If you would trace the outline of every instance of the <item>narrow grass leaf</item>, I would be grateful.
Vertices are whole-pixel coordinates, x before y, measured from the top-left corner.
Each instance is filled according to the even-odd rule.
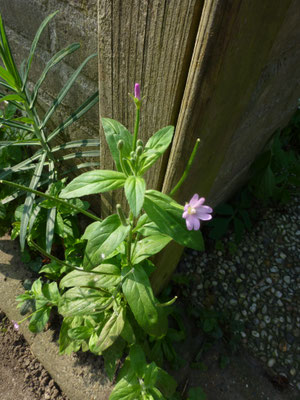
[[[42,123],[42,127],[44,127],[49,119],[60,104],[74,83],[80,73],[84,67],[90,59],[96,56],[96,54],[92,54],[91,56],[87,57],[84,61],[77,69],[72,75],[63,88],[57,97],[53,102],[51,106],[45,115]]]
[[[70,117],[69,117],[50,134],[47,140],[48,142],[51,140],[58,134],[65,129],[70,125],[77,120],[99,101],[99,95],[98,91],[92,95],[83,103],[77,108],[75,112],[70,115]]]

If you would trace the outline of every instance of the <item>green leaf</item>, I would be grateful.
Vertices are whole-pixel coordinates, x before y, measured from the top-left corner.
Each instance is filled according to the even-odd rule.
[[[167,330],[167,321],[165,315],[158,310],[155,303],[155,300],[149,279],[146,273],[140,265],[136,265],[132,268],[128,267],[122,268],[122,274],[124,278],[122,286],[123,292],[127,300],[137,322],[147,333],[159,337],[165,335]]]
[[[143,208],[149,217],[158,227],[161,233],[168,235],[181,245],[198,250],[203,250],[204,248],[203,238],[200,230],[196,231],[188,231],[186,227],[185,220],[182,216],[183,212],[183,206],[180,205],[167,195],[154,190],[146,190]]]
[[[98,91],[92,95],[83,103],[61,124],[50,134],[47,141],[49,142],[50,141],[55,137],[62,131],[66,129],[71,124],[76,121],[83,115],[92,107],[99,101],[99,95]]]
[[[84,139],[82,140],[78,140],[67,142],[57,146],[53,147],[51,151],[53,153],[60,150],[64,149],[80,147],[97,146],[99,146],[99,139]]]
[[[69,337],[68,334],[69,329],[73,328],[78,327],[82,324],[82,318],[80,317],[66,317],[63,321],[61,326],[59,338],[59,354],[66,354],[70,355],[73,352],[77,352],[80,348],[80,344]]]
[[[42,288],[42,292],[43,296],[47,299],[54,305],[58,305],[59,302],[61,297],[59,292],[58,287],[56,282],[50,282],[52,283],[47,284],[49,283],[44,284]]]
[[[164,370],[158,367],[158,373],[156,385],[161,392],[167,397],[171,397],[174,393],[176,389],[177,385],[177,383],[172,376],[171,376]]]
[[[33,139],[31,140],[27,140],[9,141],[0,141],[0,146],[1,148],[9,146],[39,146],[41,145],[39,141],[40,140]]]
[[[135,248],[134,249],[132,256],[132,262],[133,264],[137,264],[141,262],[143,260],[157,253],[163,249],[163,248],[173,239],[165,235],[159,234],[155,234],[157,235],[149,236],[137,242],[137,244]]]
[[[41,309],[36,311],[32,316],[30,320],[29,327],[30,331],[35,333],[43,331],[44,328],[49,319],[51,308],[52,307],[46,306]]]
[[[56,109],[61,103],[64,98],[84,67],[90,59],[96,56],[96,54],[92,54],[84,60],[84,61],[71,76],[60,92],[58,96],[54,99],[52,104],[48,111],[46,113],[44,117],[44,119],[42,123],[42,128],[43,128]]]
[[[0,102],[5,101],[15,101],[19,102],[24,103],[24,98],[17,94],[11,94],[4,96],[0,98]]]
[[[136,400],[140,399],[141,391],[141,387],[139,383],[131,384],[130,384],[126,378],[122,378],[116,385],[110,395],[109,400]]]
[[[124,326],[125,312],[125,308],[120,307],[114,311],[109,319],[101,331],[98,344],[101,352],[108,348],[117,340],[120,335],[122,331]]]
[[[245,230],[245,227],[243,223],[240,218],[235,217],[233,221],[234,225],[234,229],[235,239],[237,242],[240,242],[242,238],[242,236]]]
[[[102,222],[91,224],[87,229],[82,238],[84,239],[88,239],[83,264],[88,270],[98,265],[114,251],[126,237],[131,227],[122,225],[118,216],[115,214],[108,217]]]
[[[23,86],[25,86],[30,68],[37,44],[44,29],[51,19],[56,15],[58,11],[54,11],[56,12],[52,13],[44,19],[37,31],[31,46],[25,70],[23,80]]]
[[[215,217],[209,224],[209,225],[212,229],[210,230],[209,237],[215,240],[219,240],[220,238],[224,236],[228,229],[230,221],[231,221],[231,217],[227,218],[221,218]]]
[[[145,149],[141,157],[142,165],[141,172],[142,174],[152,166],[157,160],[165,151],[171,143],[174,131],[174,126],[168,126],[161,129],[157,132],[150,138],[146,144]]]
[[[122,338],[129,344],[134,344],[136,341],[136,339],[134,331],[128,319],[126,317],[123,329],[121,333]]]
[[[122,140],[124,144],[122,151],[122,156],[126,158],[126,157],[130,157],[130,153],[132,150],[133,141],[133,137],[129,131],[120,123],[112,119],[106,118],[102,118],[101,120],[107,142],[112,156],[115,162],[118,171],[122,171],[119,159],[119,151],[117,147],[119,140]]]
[[[135,217],[137,217],[143,205],[146,186],[145,181],[142,177],[134,176],[128,176],[125,182],[124,191],[125,189],[125,194],[131,210],[133,213]]]
[[[95,289],[74,287],[70,289],[61,296],[61,301],[59,307],[58,306],[59,313],[66,317],[71,316],[91,315],[92,314],[103,311],[108,308],[111,304],[113,299],[109,297],[103,296],[103,293]]]
[[[190,388],[189,393],[188,391],[188,396],[187,400],[206,400],[206,398],[207,398],[205,393],[201,387],[196,387],[194,388]]]
[[[61,193],[59,197],[66,198],[79,197],[92,194],[98,193],[102,193],[122,187],[124,184],[126,179],[126,175],[120,172],[107,170],[94,170],[82,174],[71,181]]]
[[[43,71],[34,88],[31,103],[31,108],[34,103],[36,99],[38,91],[41,85],[45,79],[47,74],[51,68],[61,61],[64,57],[72,53],[77,50],[80,46],[80,44],[78,43],[74,43],[56,53],[47,63],[44,70]]]
[[[158,374],[158,368],[154,362],[151,363],[146,366],[146,367],[144,375],[144,382],[146,387],[151,387],[155,386],[157,380]]]
[[[92,328],[85,326],[79,326],[81,327],[72,328],[68,330],[68,336],[73,340],[85,340],[89,339],[93,332],[93,328]]]
[[[35,196],[36,195],[32,193],[28,193],[25,200],[24,205],[21,222],[20,233],[20,245],[22,250],[24,249],[26,236],[27,232],[27,229],[32,208]],[[45,152],[41,158],[41,161],[38,163],[36,167],[30,183],[29,188],[35,190],[37,186],[41,176],[44,164],[46,158],[46,154]]]
[[[116,265],[110,264],[101,264],[90,272],[82,270],[82,271],[75,270],[66,275],[60,282],[60,287],[63,288],[77,286],[77,287],[84,286],[94,288],[109,288],[115,286],[120,282],[121,278],[121,274],[120,270]]]
[[[105,371],[108,376],[110,380],[113,380],[117,367],[119,361],[122,356],[126,344],[125,342],[121,337],[117,337],[119,338],[108,348],[103,352],[104,363]]]
[[[130,349],[129,353],[130,359],[131,367],[135,373],[139,378],[142,378],[144,374],[145,367],[147,366],[146,358],[143,350],[141,346],[136,344],[134,344]]]
[[[14,90],[16,90],[16,85],[14,77],[10,73],[10,72],[5,69],[1,66],[0,67],[0,77],[6,81],[10,87]]]
[[[33,128],[29,126],[24,124],[20,124],[20,123],[14,121],[1,118],[0,119],[0,124],[11,127],[16,129],[21,130],[32,132],[34,132],[34,130]]]

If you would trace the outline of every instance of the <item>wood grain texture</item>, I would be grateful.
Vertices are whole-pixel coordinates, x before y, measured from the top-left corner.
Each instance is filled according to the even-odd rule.
[[[99,51],[99,77],[100,99],[100,115],[118,120],[132,131],[134,124],[134,106],[127,93],[133,92],[135,82],[140,82],[144,98],[141,114],[140,136],[145,142],[156,131],[164,126],[175,123],[178,113],[199,22],[203,1],[198,0],[120,0],[98,0]],[[149,173],[147,177],[148,187],[155,188],[161,187],[166,164],[162,159]],[[103,132],[101,132],[101,164],[103,168],[114,168],[112,160],[105,141]],[[113,196],[103,196],[102,208],[105,215],[110,211],[121,196],[113,192]]]
[[[163,191],[168,193],[177,182],[182,174],[197,137],[201,139],[199,153],[190,172],[190,176],[176,194],[176,199],[182,203],[189,200],[194,193],[198,193],[202,196],[207,196],[210,206],[215,204],[210,196],[210,192],[217,177],[235,132],[250,101],[254,89],[261,73],[267,62],[271,50],[291,2],[290,0],[242,1],[206,0],[204,5],[193,55],[177,123],[176,130],[163,187]],[[151,277],[152,285],[156,294],[167,284],[179,260],[174,249],[170,247],[161,254],[157,264],[158,268]],[[222,191],[222,182],[219,182],[219,191]],[[171,260],[167,264],[164,260]]]
[[[176,197],[182,201],[187,199],[197,191],[202,195],[208,195],[222,163],[234,132],[243,115],[262,70],[267,62],[270,51],[282,24],[291,1],[287,0],[266,1],[254,0],[249,2],[237,0],[228,1],[218,0],[207,0],[205,2],[185,90],[177,123],[176,130],[163,188],[165,192],[169,191],[179,178],[183,171],[196,139],[200,136],[201,142],[198,158],[191,172],[191,178],[187,180]]]

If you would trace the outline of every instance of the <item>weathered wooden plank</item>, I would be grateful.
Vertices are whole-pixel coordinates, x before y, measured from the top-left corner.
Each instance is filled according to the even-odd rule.
[[[198,157],[191,171],[191,177],[184,184],[176,196],[178,201],[184,203],[196,192],[203,196],[208,196],[222,164],[235,131],[250,101],[254,89],[261,73],[267,62],[271,50],[291,2],[290,0],[240,1],[207,0],[205,1],[185,90],[178,118],[176,130],[163,187],[164,192],[169,192],[181,175],[196,139],[201,137],[201,143]],[[152,283],[156,292],[164,286],[172,274],[178,260],[173,248],[169,247],[160,260],[168,259],[169,263],[159,262],[159,267],[152,277]]]
[[[203,0],[150,0],[98,0],[99,49],[99,76],[100,98],[100,116],[110,117],[118,120],[133,131],[134,123],[134,107],[128,96],[128,92],[133,92],[134,82],[140,82],[142,90],[142,95],[146,96],[143,105],[141,115],[141,138],[145,141],[157,130],[163,126],[175,123],[179,108],[199,22]],[[154,188],[161,187],[165,167],[162,159],[148,175],[148,187]],[[113,163],[101,131],[101,164],[106,168],[113,168]],[[104,214],[110,211],[121,198],[117,193],[112,196],[103,196],[102,209]]]

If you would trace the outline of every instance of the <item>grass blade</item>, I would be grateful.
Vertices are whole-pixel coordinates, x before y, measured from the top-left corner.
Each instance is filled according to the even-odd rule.
[[[50,21],[58,12],[59,11],[55,11],[55,12],[46,17],[42,23],[41,24],[36,34],[32,43],[28,58],[26,67],[24,71],[23,82],[23,88],[25,87],[27,80],[30,68],[37,44],[44,29]]]
[[[70,125],[77,120],[99,101],[99,95],[98,91],[92,95],[73,113],[60,125],[50,134],[47,140],[48,143],[51,140],[58,134],[65,129]]]
[[[61,50],[52,57],[47,63],[45,68],[36,84],[34,88],[33,94],[30,106],[31,109],[36,99],[38,91],[41,85],[45,79],[47,74],[50,69],[58,63],[66,56],[72,53],[77,50],[80,46],[80,44],[78,43],[74,43],[63,49]]]
[[[30,233],[34,224],[35,221],[41,209],[42,208],[38,205],[35,206],[30,216],[30,218],[28,226],[28,233]]]
[[[85,168],[89,168],[94,167],[98,168],[100,167],[100,163],[98,162],[86,162],[88,163],[83,163],[76,165],[70,169],[67,170],[62,173],[61,176],[64,176],[72,172],[74,172],[80,169]]]
[[[52,246],[54,235],[54,229],[56,218],[56,207],[54,207],[47,211],[46,235],[46,252],[51,253]],[[49,182],[53,182],[55,178],[55,169],[53,161],[52,160],[49,164]],[[51,185],[50,185],[48,190],[49,190]]]
[[[55,152],[64,149],[80,147],[99,146],[100,144],[100,143],[99,139],[85,139],[81,140],[78,140],[65,143],[62,144],[54,147],[52,148],[52,152]]]
[[[60,158],[56,159],[59,161],[67,160],[75,158],[92,157],[100,157],[100,151],[98,150],[91,150],[89,151],[80,151],[78,152],[65,155]]]
[[[21,80],[17,69],[13,58],[7,38],[4,26],[1,15],[0,13],[0,40],[2,45],[2,49],[1,54],[2,52],[2,58],[6,68],[13,73],[15,83],[19,86],[21,86]]]
[[[34,155],[19,163],[11,167],[6,168],[2,169],[2,171],[0,174],[0,179],[3,179],[8,175],[13,172],[17,172],[29,168],[29,164],[33,161],[37,160],[38,159],[42,156],[43,152],[42,148],[41,150],[38,150]],[[30,166],[30,168],[33,168],[35,166]]]
[[[35,196],[35,194],[33,193],[28,193],[25,200],[21,219],[20,234],[20,246],[22,251],[24,251],[26,237],[28,224]],[[30,183],[29,188],[34,190],[37,186],[42,173],[43,168],[46,157],[46,153],[44,153],[40,161],[37,165]]]
[[[39,141],[40,140],[32,139],[34,140],[30,140],[12,141],[0,141],[0,148],[2,148],[10,146],[33,146],[31,145],[39,146],[41,145]]]
[[[85,60],[72,75],[63,88],[57,97],[53,102],[52,105],[47,112],[44,117],[44,119],[41,127],[44,127],[49,119],[52,115],[55,110],[59,105],[62,101],[77,78],[81,71],[90,59],[96,56],[96,54],[94,54],[85,59]]]

